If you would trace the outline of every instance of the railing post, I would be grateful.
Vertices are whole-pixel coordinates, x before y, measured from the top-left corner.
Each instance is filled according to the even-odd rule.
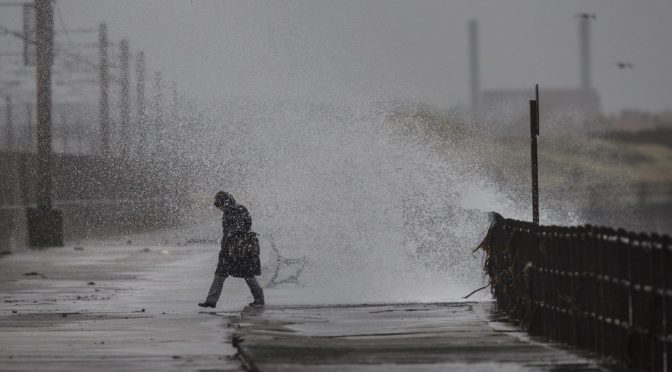
[[[651,235],[652,253],[652,261],[654,266],[653,279],[653,292],[655,300],[654,307],[654,325],[652,331],[655,354],[655,361],[656,370],[666,372],[666,338],[666,289],[664,280],[666,267],[664,264],[665,259],[664,254],[664,248],[663,240],[656,234]]]
[[[670,349],[670,344],[672,341],[671,334],[672,336],[672,308],[667,300],[672,292],[672,275],[671,270],[668,269],[671,262],[669,258],[672,250],[672,241],[669,236],[666,235],[661,238],[663,252],[662,257],[663,257],[661,265],[664,267],[662,280],[663,300],[663,308],[665,325],[663,334],[664,338],[664,370],[669,372],[672,368],[672,352]]]
[[[572,344],[577,344],[578,337],[577,336],[577,323],[578,283],[576,257],[576,253],[578,249],[577,245],[580,245],[581,238],[585,227],[580,227],[575,230],[577,234],[568,243],[568,253],[569,259],[568,272],[570,280],[570,286],[569,286],[571,302],[569,308],[571,320],[571,327],[568,327],[571,333],[569,343]]]
[[[494,293],[502,311],[523,324],[530,333],[590,350],[603,356],[618,359],[626,368],[638,371],[667,372],[671,363],[670,346],[672,342],[672,312],[668,303],[672,286],[672,270],[667,270],[672,252],[669,236],[637,234],[611,228],[538,226],[532,223],[507,219],[492,230],[489,246],[488,271],[494,278]],[[522,281],[521,274],[527,275]]]

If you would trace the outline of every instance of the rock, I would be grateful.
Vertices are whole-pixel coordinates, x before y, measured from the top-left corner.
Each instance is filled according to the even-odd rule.
[[[149,253],[151,251],[150,248],[145,247],[146,248],[144,248],[140,251],[144,253]]]
[[[83,251],[84,249],[84,247],[79,246],[75,246],[74,249],[76,251]]]
[[[18,313],[18,311],[16,310],[12,310],[12,313]]]
[[[91,282],[93,281],[89,282],[88,281],[87,285],[95,285],[95,282]]]

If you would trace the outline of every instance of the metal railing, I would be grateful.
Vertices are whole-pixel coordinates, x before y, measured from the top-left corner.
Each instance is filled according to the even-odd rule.
[[[493,213],[493,222],[486,237],[479,247],[486,252],[485,269],[489,275],[491,288],[500,308],[532,334],[573,345],[619,361],[629,369],[641,371],[672,371],[672,253],[672,241],[668,235],[645,234],[588,225],[572,227],[539,226],[532,223],[503,218]]]

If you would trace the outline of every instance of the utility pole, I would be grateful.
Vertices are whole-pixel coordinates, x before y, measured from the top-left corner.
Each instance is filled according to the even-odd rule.
[[[179,94],[176,81],[172,81],[172,100],[171,115],[171,119],[172,123],[174,126],[179,124],[178,121],[180,102]]]
[[[30,242],[31,246],[63,246],[63,235],[62,216],[60,212],[52,208],[51,192],[52,186],[52,152],[51,115],[52,111],[51,92],[51,68],[53,61],[53,0],[34,0],[34,5],[36,20],[36,33],[37,63],[36,71],[37,83],[37,111],[38,129],[37,168],[39,180],[37,190],[37,209],[29,208],[27,212]]]
[[[106,23],[101,23],[99,26],[99,69],[100,91],[99,116],[101,135],[101,144],[104,158],[110,155],[110,135],[109,96],[108,45],[107,28]]]
[[[7,164],[8,166],[6,178],[10,181],[8,187],[5,191],[5,197],[10,205],[18,205],[20,200],[18,191],[20,190],[20,173],[18,165],[19,155],[18,146],[15,147],[14,130],[12,120],[12,105],[11,98],[8,94],[5,98],[6,128],[6,140]],[[15,239],[19,224],[15,222],[18,220],[17,216],[7,215],[2,219],[9,219],[9,224],[5,224],[10,232],[10,241]]]
[[[12,105],[11,98],[8,94],[5,98],[6,126],[6,148],[8,159],[10,180],[12,180],[11,185],[9,199],[11,204],[17,201],[16,194],[16,183],[18,172],[17,162],[18,152],[18,145],[15,149],[14,129],[12,119]]]
[[[136,128],[138,132],[137,141],[137,152],[139,159],[144,156],[146,149],[146,142],[147,138],[145,114],[145,58],[143,52],[139,52],[137,56],[136,65],[136,97],[137,117]]]
[[[83,147],[84,132],[83,128],[81,124],[81,119],[77,118],[75,127],[78,134],[77,137],[77,147],[76,154],[80,154],[84,152]]]
[[[27,134],[26,138],[27,152],[31,153],[33,149],[33,142],[34,144],[33,137],[33,111],[32,104],[30,103],[26,103],[25,108],[26,106],[27,128]]]
[[[70,130],[68,122],[66,115],[64,111],[60,111],[61,121],[61,128],[60,132],[61,132],[62,153],[64,154],[68,153],[69,141]]]
[[[172,101],[170,113],[170,118],[167,120],[169,129],[168,137],[169,143],[166,149],[170,152],[169,156],[175,159],[180,152],[178,149],[182,146],[175,146],[177,139],[180,138],[182,131],[182,124],[179,117],[180,113],[180,101],[177,83],[173,80],[171,84],[172,96]]]
[[[156,71],[154,79],[154,88],[153,109],[153,115],[154,113],[152,129],[154,139],[153,150],[154,156],[162,150],[164,122],[163,111],[163,93],[162,76],[160,71]]]
[[[10,95],[5,97],[6,125],[6,149],[10,155],[13,156],[15,142],[14,137],[14,131],[12,119],[12,104]]]
[[[530,100],[530,111],[531,157],[532,195],[533,217],[533,222],[535,225],[539,225],[539,195],[538,172],[538,164],[537,141],[539,134],[539,90],[538,83],[535,87],[535,100]]]
[[[121,117],[121,131],[120,135],[121,155],[125,160],[128,156],[129,142],[130,101],[129,92],[129,44],[127,39],[122,39],[120,46],[120,56],[121,78],[121,105],[120,109]]]

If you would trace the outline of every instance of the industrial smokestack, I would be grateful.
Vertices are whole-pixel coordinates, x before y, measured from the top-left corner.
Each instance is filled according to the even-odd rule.
[[[470,88],[470,99],[472,119],[475,120],[479,110],[480,92],[480,84],[478,52],[478,37],[477,20],[471,19],[468,26],[469,42]]]
[[[579,27],[580,49],[580,69],[581,89],[585,91],[590,90],[592,85],[591,78],[590,42],[590,21],[595,16],[587,14],[582,14],[579,18]]]

